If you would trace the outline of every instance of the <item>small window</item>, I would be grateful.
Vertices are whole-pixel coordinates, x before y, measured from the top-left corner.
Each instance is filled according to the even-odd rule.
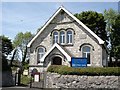
[[[65,33],[66,32],[62,31],[60,33],[60,43],[63,44],[65,43]]]
[[[45,53],[45,48],[44,47],[40,47],[39,49],[38,47],[38,62],[40,62],[40,60],[43,56]]]
[[[73,35],[71,30],[68,30],[67,33],[67,44],[72,44],[73,42]]]
[[[82,49],[82,56],[86,58],[87,58],[88,62],[87,60],[87,64],[90,64],[90,47],[88,46],[84,46]]]
[[[58,43],[58,32],[54,32],[53,35],[53,44],[56,43]]]

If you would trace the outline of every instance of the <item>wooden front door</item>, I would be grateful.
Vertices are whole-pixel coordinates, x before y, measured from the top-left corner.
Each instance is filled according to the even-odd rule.
[[[51,64],[56,65],[62,65],[62,59],[59,57],[54,57],[53,59],[53,63]]]

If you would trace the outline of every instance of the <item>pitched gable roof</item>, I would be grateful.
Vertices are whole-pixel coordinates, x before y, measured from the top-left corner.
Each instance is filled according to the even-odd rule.
[[[92,31],[84,24],[71,13],[62,6],[53,14],[53,15],[44,25],[41,29],[35,36],[28,44],[27,47],[30,47],[31,45],[34,41],[41,33],[50,23],[54,18],[57,14],[58,16],[58,13],[62,10],[63,10],[77,22],[82,26],[86,29],[84,30],[86,30],[94,37],[98,40],[99,44],[104,44],[104,41],[99,37]]]
[[[49,51],[47,52],[46,53],[41,59],[42,63],[48,54],[49,56],[49,52],[50,54],[52,52],[54,48],[56,48],[62,53],[64,54],[62,55],[65,55],[68,61],[71,61],[71,57],[70,56],[61,46],[56,43],[55,43]]]

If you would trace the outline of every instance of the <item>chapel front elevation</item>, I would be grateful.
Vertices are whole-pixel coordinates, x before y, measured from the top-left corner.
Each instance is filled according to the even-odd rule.
[[[74,57],[83,57],[87,58],[87,66],[100,67],[107,66],[107,51],[105,43],[105,41],[104,41],[99,37],[91,30],[84,24],[79,20],[71,13],[62,6],[50,17],[50,18],[35,36],[28,44],[27,46],[28,48],[28,52],[30,55],[29,70],[32,71],[33,69],[37,69],[40,73],[43,69],[45,70],[51,65],[64,65],[71,66],[71,58]]]

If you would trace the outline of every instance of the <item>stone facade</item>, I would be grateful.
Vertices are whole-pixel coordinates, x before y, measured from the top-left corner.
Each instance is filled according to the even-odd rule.
[[[119,85],[119,79],[117,78],[120,78],[120,76],[85,76],[69,75],[62,75],[55,73],[47,73],[46,84],[46,88],[85,88],[83,89],[90,88],[106,88],[112,90],[112,89],[116,90],[114,89],[118,90],[120,88]]]
[[[82,57],[82,53],[81,46],[84,44],[89,45],[91,49],[90,54],[90,59],[91,61],[90,66],[101,66],[99,67],[107,66],[107,53],[104,47],[104,45],[99,44],[98,40],[92,35],[82,26],[72,18],[65,12],[64,13],[61,19],[61,15],[62,9],[54,18],[46,27],[38,36],[33,42],[29,48],[30,58],[30,69],[34,68],[32,67],[39,69],[37,70],[41,69],[37,66],[42,65],[44,64],[42,63],[38,65],[37,60],[37,54],[38,56],[37,48],[40,46],[44,46],[47,53],[50,50],[53,45],[53,39],[52,32],[55,30],[59,31],[58,32],[62,29],[64,29],[66,32],[68,28],[72,28],[74,33],[73,36],[73,44],[71,45],[61,45],[71,56],[72,57]],[[70,66],[70,62],[63,62],[66,61],[66,58],[63,53],[58,50],[53,50],[50,54],[54,53],[54,55],[59,53],[64,59],[62,59],[62,65],[66,65]],[[51,58],[49,54],[44,61],[46,61],[45,67],[46,65],[50,65],[51,61],[50,58]]]

